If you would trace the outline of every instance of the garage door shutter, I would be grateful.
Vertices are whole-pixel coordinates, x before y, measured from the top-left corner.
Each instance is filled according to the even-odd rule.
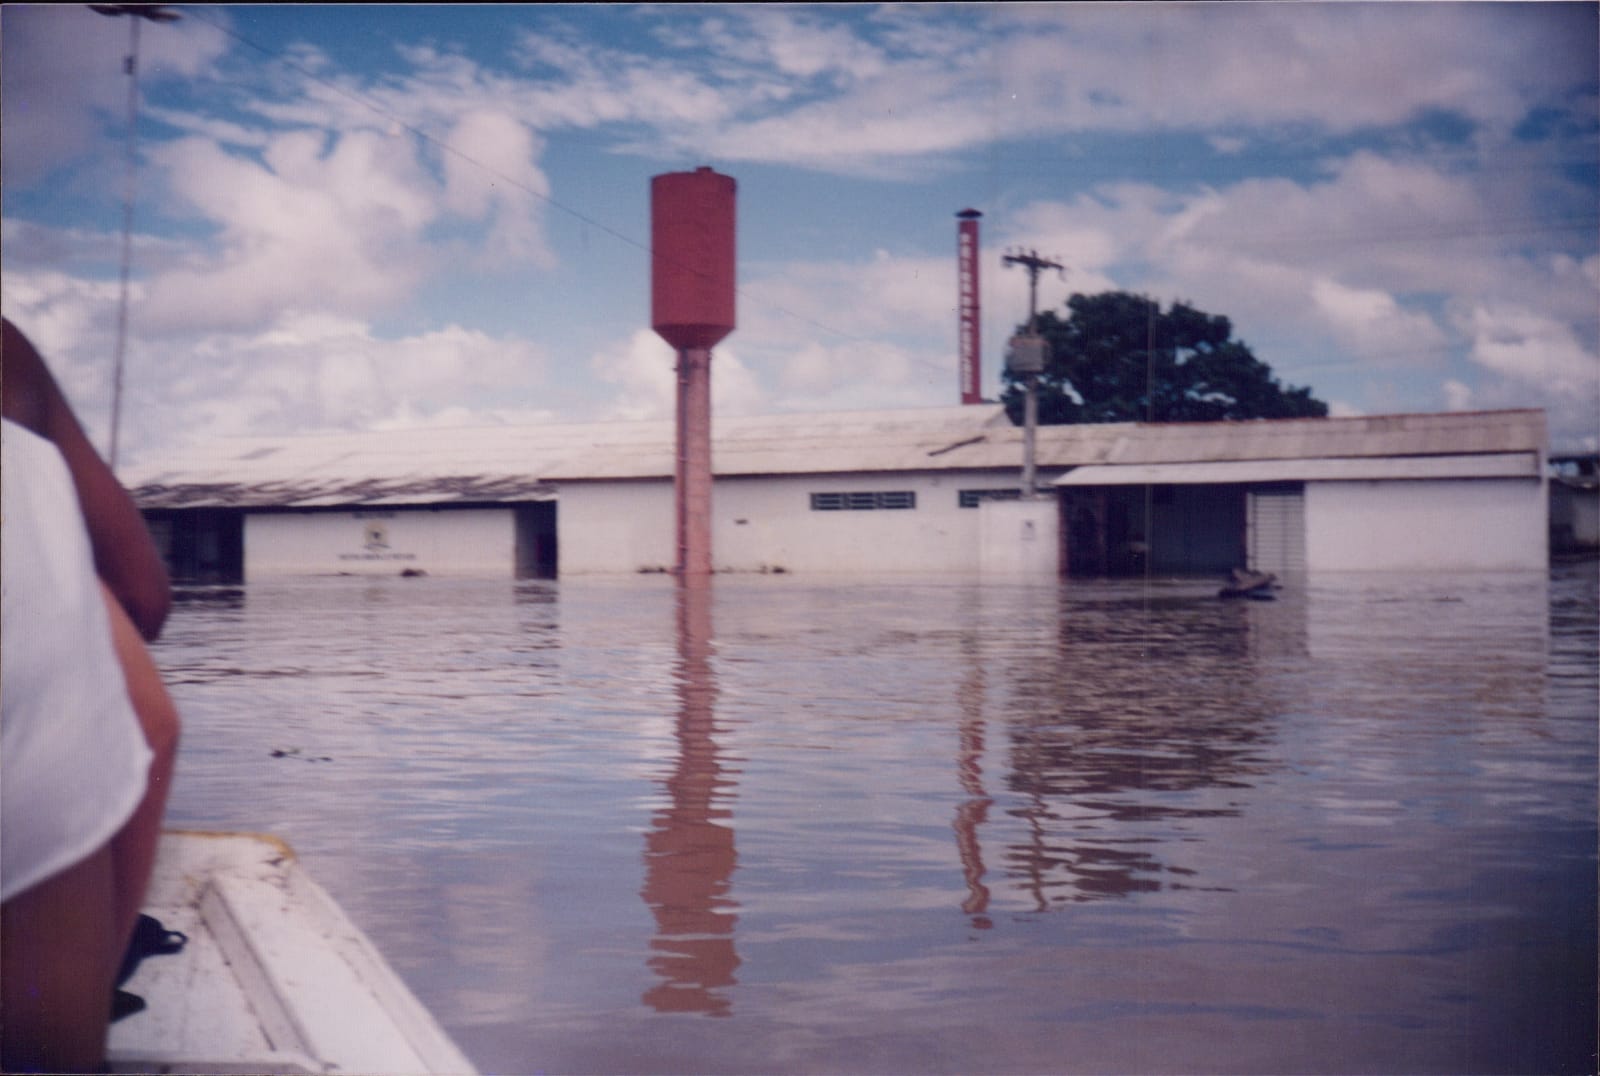
[[[1304,496],[1303,485],[1256,488],[1250,491],[1248,499],[1248,556],[1251,569],[1279,574],[1303,573],[1306,567],[1305,546]]]

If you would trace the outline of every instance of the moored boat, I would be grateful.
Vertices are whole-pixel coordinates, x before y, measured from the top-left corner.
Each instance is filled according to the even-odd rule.
[[[147,1008],[112,1024],[107,1051],[111,1071],[151,1073],[300,1073],[471,1074],[474,1067],[335,901],[308,875],[284,841],[260,834],[169,832],[164,833],[145,908],[166,927],[189,937],[181,952],[144,959],[124,988],[144,999]]]
[[[1231,572],[1228,579],[1218,593],[1218,598],[1248,598],[1258,600],[1271,600],[1274,596],[1272,591],[1278,584],[1274,573],[1235,568]]]

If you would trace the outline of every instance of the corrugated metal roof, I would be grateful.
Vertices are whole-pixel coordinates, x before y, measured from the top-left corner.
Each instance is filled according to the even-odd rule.
[[[123,478],[143,507],[253,507],[533,501],[554,497],[552,483],[631,478],[670,478],[674,469],[674,424],[666,421],[399,430],[286,437],[232,437],[126,467]],[[1040,427],[1036,439],[1036,462],[1045,472],[1078,466],[1484,454],[1524,452],[1541,459],[1546,449],[1543,411],[1517,411],[1161,425],[1127,424]],[[713,467],[720,476],[1020,469],[1022,431],[1010,425],[998,404],[929,409],[718,417],[713,424]]]
[[[1543,455],[1546,450],[1545,416],[1541,410],[1364,416],[1351,418],[1279,420],[1137,426],[1137,435],[1118,441],[1103,463],[1140,463],[1256,459],[1293,459],[1464,454],[1528,451]]]
[[[1536,454],[1524,452],[1464,455],[1256,460],[1183,463],[1114,465],[1092,465],[1076,468],[1053,482],[1058,486],[1217,484],[1333,480],[1377,480],[1502,477],[1540,478],[1540,465]]]
[[[713,473],[725,476],[810,473],[849,473],[941,469],[968,465],[953,462],[968,446],[1012,433],[1002,406],[973,405],[953,408],[730,417],[713,420]],[[640,438],[596,444],[592,453],[573,454],[543,472],[550,481],[670,477],[674,472],[675,436],[672,423],[658,423],[654,440]]]

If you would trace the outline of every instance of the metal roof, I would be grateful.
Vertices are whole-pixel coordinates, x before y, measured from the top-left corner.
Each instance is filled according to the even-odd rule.
[[[558,482],[670,478],[674,471],[674,424],[664,421],[410,429],[298,436],[227,438],[124,467],[123,479],[142,507],[298,507],[389,504],[501,503],[552,499]],[[1045,471],[1092,465],[1114,465],[1481,455],[1523,452],[1538,462],[1546,451],[1543,411],[1512,411],[1156,425],[1120,424],[1040,427],[1036,432],[1036,464]],[[718,417],[713,424],[713,469],[720,476],[1021,469],[1023,431],[1011,425],[998,404],[946,408]]]
[[[1346,458],[1520,452],[1534,452],[1542,458],[1546,450],[1545,416],[1542,410],[1521,410],[1369,416],[1338,418],[1137,425],[1132,435],[1117,441],[1102,462],[1119,464],[1274,459]]]
[[[729,417],[714,419],[712,455],[713,472],[720,476],[875,472],[958,468],[966,448],[1008,435],[1012,429],[1000,405],[975,405],[950,408]],[[572,454],[543,473],[550,481],[670,477],[674,472],[675,437],[672,423],[657,423],[655,439],[611,440],[595,445],[592,453]],[[1020,448],[1001,467],[1020,461]]]
[[[1540,478],[1538,456],[1526,452],[1464,455],[1255,460],[1182,463],[1114,465],[1092,465],[1075,468],[1052,483],[1057,486],[1218,484],[1334,480],[1377,480],[1504,477]]]

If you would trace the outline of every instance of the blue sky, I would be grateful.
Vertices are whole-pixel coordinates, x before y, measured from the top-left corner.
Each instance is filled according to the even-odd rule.
[[[649,177],[709,164],[739,181],[739,327],[715,353],[712,381],[719,414],[939,406],[957,404],[955,212],[981,209],[984,391],[997,396],[1003,343],[1026,313],[1027,278],[1000,258],[1018,245],[1062,261],[1067,273],[1040,279],[1040,306],[1057,307],[1072,291],[1134,290],[1220,314],[1285,383],[1309,386],[1339,414],[1545,406],[1555,448],[1595,447],[1600,400],[1600,40],[1593,3],[1262,3],[1245,4],[320,6],[179,7],[181,21],[140,27],[141,97],[122,459],[214,436],[470,424],[658,418],[671,415],[672,355],[649,329]],[[100,444],[109,426],[123,197],[129,22],[80,7],[7,5],[0,12],[4,311],[41,345]]]

